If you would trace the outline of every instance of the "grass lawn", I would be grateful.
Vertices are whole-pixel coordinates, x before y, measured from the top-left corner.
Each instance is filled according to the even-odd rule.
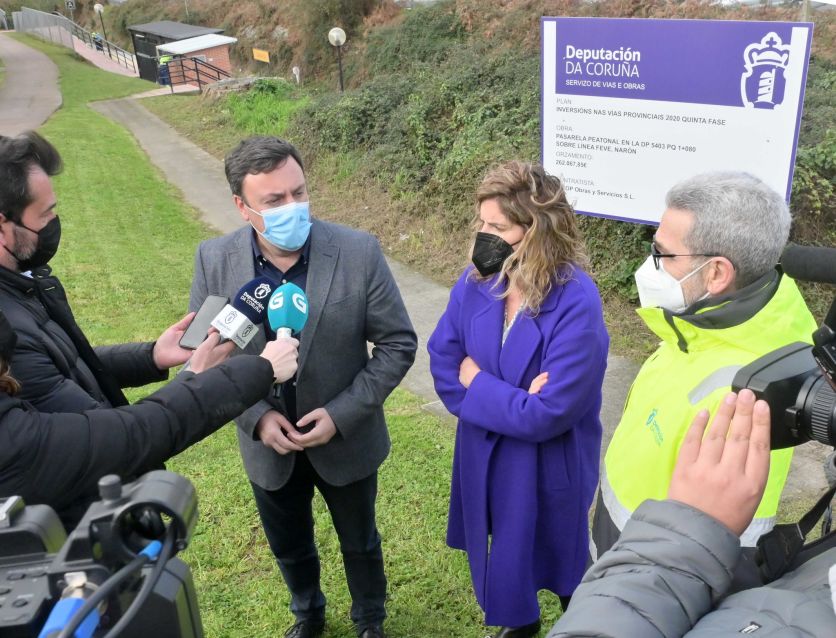
[[[194,249],[210,232],[149,162],[129,133],[86,106],[87,101],[120,97],[151,88],[145,81],[108,74],[79,61],[68,50],[20,36],[21,41],[47,53],[59,66],[64,104],[40,130],[62,153],[66,169],[55,181],[64,232],[61,249],[53,264],[66,288],[79,323],[94,344],[155,338],[165,327],[180,317],[187,305]],[[450,427],[422,411],[417,398],[398,390],[386,404],[394,450],[380,472],[378,512],[390,590],[388,631],[394,637],[483,637],[480,611],[474,601],[465,556],[444,546],[449,479],[454,433]],[[293,622],[287,607],[289,598],[264,538],[238,453],[232,425],[173,460],[168,467],[192,479],[200,497],[200,520],[193,542],[183,556],[194,572],[207,637],[277,636]],[[330,600],[327,636],[354,636],[348,616],[349,602],[337,540],[322,499],[315,501],[318,543],[322,551],[323,589]],[[545,625],[553,622],[560,604],[551,594],[542,594]],[[129,393],[133,401],[147,393],[147,388]]]

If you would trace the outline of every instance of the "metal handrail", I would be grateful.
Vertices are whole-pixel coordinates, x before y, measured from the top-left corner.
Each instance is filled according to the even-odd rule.
[[[14,12],[15,29],[20,32],[30,33],[35,36],[71,49],[75,49],[74,38],[78,39],[91,48],[100,50],[111,59],[135,73],[137,69],[135,60],[133,55],[109,41],[102,39],[100,49],[96,45],[91,33],[67,17],[56,13],[48,13],[22,6],[19,12]]]
[[[67,19],[71,26],[72,35],[81,40],[89,47],[95,50],[98,50],[122,66],[136,72],[136,66],[133,54],[119,47],[113,43],[103,38],[101,40],[101,50],[96,46],[96,42],[91,33],[76,23]]]
[[[191,57],[189,58],[174,58],[167,63],[170,83],[172,87],[178,84],[197,84],[201,92],[204,85],[231,77],[228,72],[220,68],[198,58]]]

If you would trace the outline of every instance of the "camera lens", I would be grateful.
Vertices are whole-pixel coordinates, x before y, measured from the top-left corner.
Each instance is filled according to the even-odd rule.
[[[836,393],[823,375],[820,374],[804,385],[808,388],[804,403],[804,425],[806,437],[827,445],[836,446]]]

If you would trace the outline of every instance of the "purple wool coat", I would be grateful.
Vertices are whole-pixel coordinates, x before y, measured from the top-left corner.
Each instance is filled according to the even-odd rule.
[[[469,268],[452,289],[449,304],[429,341],[430,365],[437,393],[449,411],[459,418],[454,456],[447,538],[448,545],[467,552],[474,589],[488,625],[519,626],[533,622],[540,616],[537,591],[544,588],[562,596],[572,594],[584,573],[588,549],[588,512],[598,480],[601,437],[601,392],[609,342],[597,288],[587,274],[575,268],[569,281],[552,289],[536,317],[520,313],[502,346],[504,303],[490,291],[491,281],[483,283],[468,279]],[[468,354],[481,368],[468,390],[459,383],[459,364]],[[537,396],[527,394],[531,381],[542,371],[549,371],[549,380]]]

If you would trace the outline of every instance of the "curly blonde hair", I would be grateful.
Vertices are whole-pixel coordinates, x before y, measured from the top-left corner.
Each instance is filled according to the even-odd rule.
[[[499,298],[507,297],[512,286],[520,291],[526,308],[535,315],[554,285],[560,285],[571,279],[574,266],[586,267],[588,263],[585,247],[576,221],[574,211],[567,199],[562,183],[558,178],[547,173],[542,165],[513,160],[490,169],[477,189],[476,196],[476,214],[473,222],[474,236],[481,226],[480,205],[487,200],[495,200],[508,221],[526,227],[526,233],[517,250],[504,262],[494,288],[507,281],[508,285]],[[474,270],[472,276],[480,281],[485,279]]]

